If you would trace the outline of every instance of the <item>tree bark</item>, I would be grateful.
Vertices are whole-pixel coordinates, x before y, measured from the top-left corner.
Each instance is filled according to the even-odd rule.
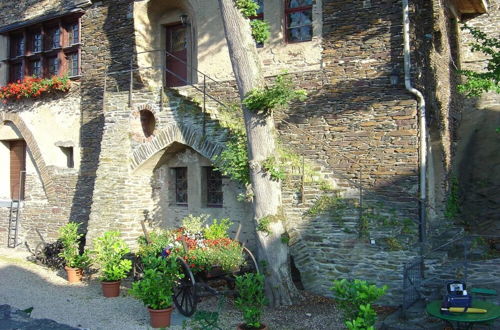
[[[250,165],[250,176],[252,184],[254,217],[255,225],[264,217],[281,214],[281,185],[279,181],[272,180],[269,174],[262,169],[261,165],[267,158],[275,156],[276,149],[274,131],[274,122],[272,116],[264,116],[259,113],[253,112],[243,107],[244,119],[248,142],[248,153]],[[251,32],[250,26],[248,22],[234,5],[234,0],[218,0],[223,22],[232,65],[241,100],[253,89],[263,87],[264,81],[259,56]],[[288,246],[281,241],[281,235],[285,233],[283,221],[272,221],[269,227],[270,234],[257,231],[258,243],[258,257],[260,261],[265,261],[266,289],[266,295],[271,306],[290,305],[294,299],[301,296],[291,280],[288,256]]]

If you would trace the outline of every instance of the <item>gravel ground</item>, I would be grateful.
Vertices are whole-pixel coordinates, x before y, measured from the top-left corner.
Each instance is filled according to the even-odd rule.
[[[54,271],[37,265],[25,260],[29,254],[22,251],[0,248],[0,304],[8,304],[20,309],[25,309],[33,307],[31,318],[48,318],[64,324],[91,330],[106,329],[149,329],[149,315],[142,303],[126,294],[126,288],[130,286],[130,282],[125,281],[122,286],[122,296],[115,298],[107,299],[102,296],[99,280],[86,278],[84,282],[79,284],[67,284],[64,271]],[[264,313],[263,321],[268,325],[269,329],[297,330],[308,329],[343,329],[340,316],[332,300],[305,293],[305,299],[302,304],[274,309],[267,308]],[[241,322],[241,315],[234,307],[233,301],[229,298],[220,316],[220,323],[224,329],[235,329],[237,324]],[[217,309],[217,302],[215,298],[208,298],[198,304],[198,309],[213,310]],[[182,329],[181,323],[185,318],[176,312],[173,318],[174,325],[169,329]]]

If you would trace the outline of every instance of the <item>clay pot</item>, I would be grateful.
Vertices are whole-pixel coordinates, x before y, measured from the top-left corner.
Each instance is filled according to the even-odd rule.
[[[65,265],[65,269],[67,273],[67,279],[69,283],[80,283],[83,276],[83,269],[79,268],[73,268],[66,266]]]
[[[150,323],[151,327],[156,328],[165,328],[170,326],[171,318],[171,314],[173,310],[173,307],[170,307],[170,308],[158,310],[148,308],[150,315]]]
[[[101,282],[102,290],[104,297],[109,298],[114,297],[118,297],[120,293],[120,286],[121,282],[120,280],[118,281],[103,281]]]
[[[240,323],[237,327],[238,330],[268,330],[268,328],[265,324],[261,323],[261,327],[257,329],[257,328],[250,327],[246,327],[246,326],[243,322],[241,325]]]

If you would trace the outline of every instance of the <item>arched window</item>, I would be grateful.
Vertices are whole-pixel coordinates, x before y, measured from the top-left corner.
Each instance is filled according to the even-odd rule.
[[[312,20],[312,0],[286,0],[285,17],[286,41],[290,43],[308,41],[312,40],[313,31]]]
[[[156,122],[155,118],[152,112],[148,110],[141,110],[140,113],[140,119],[143,132],[146,138],[150,137],[153,133],[155,129],[156,123]]]

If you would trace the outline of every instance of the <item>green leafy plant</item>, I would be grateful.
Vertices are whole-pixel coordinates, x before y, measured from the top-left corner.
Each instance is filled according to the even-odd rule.
[[[207,222],[209,217],[210,216],[206,214],[202,214],[198,216],[195,216],[191,214],[188,215],[188,216],[182,219],[182,226],[184,229],[184,233],[188,236],[196,237],[201,236],[204,230],[204,226]]]
[[[252,35],[254,39],[257,43],[263,43],[268,40],[270,34],[269,29],[269,25],[266,21],[260,20],[255,19],[250,21],[250,25],[252,29]],[[236,7],[240,10],[244,17],[249,18],[257,15],[257,11],[259,8],[259,4],[253,0],[235,0]]]
[[[256,19],[250,21],[250,25],[252,30],[252,36],[256,43],[260,43],[262,44],[266,42],[269,39],[270,35],[270,31],[269,24],[266,22],[262,20]]]
[[[486,92],[492,91],[500,94],[500,40],[490,36],[478,29],[465,24],[460,28],[470,32],[474,39],[470,49],[474,52],[480,52],[487,56],[485,72],[478,72],[470,70],[458,70],[459,73],[466,77],[466,82],[458,86],[458,91],[468,97],[477,97]]]
[[[275,157],[268,157],[262,164],[263,169],[270,175],[272,179],[277,181],[282,180],[284,180],[286,177],[285,169],[284,169]]]
[[[375,330],[374,323],[375,325],[377,313],[372,309],[370,304],[363,305],[363,304],[359,306],[359,312],[357,318],[352,320],[348,320],[345,322],[346,326],[349,330]]]
[[[148,256],[143,260],[145,267],[143,278],[139,281],[133,283],[129,293],[136,298],[142,300],[145,305],[152,309],[156,309],[156,310],[169,308],[172,305],[173,301],[172,297],[174,288],[178,280],[184,276],[179,271],[177,263],[175,258],[168,258]]]
[[[392,251],[398,251],[403,249],[403,246],[401,242],[395,237],[387,237],[383,239],[387,245],[389,250]]]
[[[205,239],[213,240],[216,239],[224,238],[228,237],[228,233],[230,226],[231,228],[232,222],[227,218],[220,220],[220,222],[219,223],[217,219],[214,219],[211,225],[203,230],[204,235]]]
[[[217,156],[215,158],[216,169],[226,176],[228,176],[233,180],[238,182],[245,186],[250,184],[250,177],[249,164],[247,150],[247,145],[246,134],[234,132],[226,143],[226,148]]]
[[[290,77],[284,73],[276,77],[274,85],[270,86],[266,86],[263,88],[258,88],[251,91],[246,95],[243,101],[243,105],[248,109],[255,112],[259,112],[265,115],[271,115],[273,110],[277,108],[286,106],[294,100],[305,100],[307,93],[303,90],[295,90],[294,85]]]
[[[256,225],[256,230],[267,234],[268,236],[271,232],[269,227],[271,222],[271,217],[267,216],[262,218],[258,221],[257,227]]]
[[[376,320],[376,314],[371,307],[371,303],[384,295],[387,290],[387,286],[385,285],[380,288],[365,281],[356,279],[352,280],[341,279],[333,281],[333,285],[330,289],[332,290],[337,301],[337,305],[343,310],[347,328],[350,329],[374,329],[374,325]]]
[[[138,238],[139,248],[137,252],[137,255],[142,258],[149,256],[159,256],[163,249],[173,244],[175,238],[173,233],[171,231],[158,229],[153,231],[148,234],[149,243],[147,242],[145,237],[141,236]]]
[[[71,222],[59,228],[59,239],[62,243],[63,247],[62,251],[58,255],[63,258],[67,267],[76,268],[87,268],[90,264],[90,259],[87,252],[80,254],[80,242],[83,235],[77,232],[80,226],[80,223]]]
[[[117,281],[127,277],[128,272],[132,269],[132,260],[124,259],[125,255],[131,251],[124,240],[120,238],[120,231],[109,231],[104,233],[101,237],[97,237],[93,242],[93,248],[90,252],[96,265],[100,271],[101,281]]]
[[[266,300],[264,292],[264,275],[255,273],[249,273],[244,275],[236,277],[236,289],[238,293],[238,296],[235,300],[235,305],[243,314],[243,318],[247,329],[259,329],[261,326],[261,319],[263,307],[266,303]]]

